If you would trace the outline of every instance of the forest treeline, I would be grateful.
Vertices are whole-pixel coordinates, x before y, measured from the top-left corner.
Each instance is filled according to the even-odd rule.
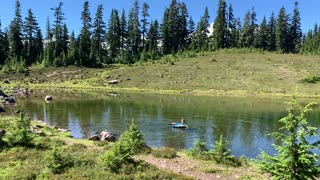
[[[286,12],[285,6],[281,7],[277,15],[273,11],[270,17],[264,17],[259,25],[254,7],[246,13],[243,21],[234,16],[232,4],[227,5],[225,0],[219,0],[216,17],[212,25],[209,21],[210,16],[207,6],[197,25],[193,20],[185,3],[172,0],[169,7],[165,9],[161,22],[149,16],[150,6],[145,2],[140,6],[139,0],[135,0],[132,7],[127,14],[124,9],[120,11],[113,8],[106,24],[102,5],[98,5],[96,12],[92,17],[89,7],[89,1],[85,1],[80,16],[82,24],[81,32],[77,35],[73,32],[69,32],[63,10],[63,2],[58,3],[57,7],[51,8],[54,20],[47,19],[45,37],[43,34],[33,12],[30,8],[25,18],[22,17],[20,1],[16,0],[14,17],[9,26],[3,29],[0,22],[0,67],[4,70],[20,70],[33,65],[58,66],[76,65],[90,67],[99,67],[103,64],[121,63],[130,64],[140,61],[155,60],[164,55],[191,51],[196,52],[213,51],[225,48],[254,48],[282,53],[311,53],[318,54],[320,46],[320,27],[316,26],[304,35],[301,29],[301,20],[297,1],[292,14]]]

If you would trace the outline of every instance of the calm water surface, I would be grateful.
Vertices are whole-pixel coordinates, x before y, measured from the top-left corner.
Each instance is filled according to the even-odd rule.
[[[116,96],[107,96],[107,92],[96,92],[92,95],[76,92],[54,94],[54,99],[50,104],[43,101],[45,94],[23,100],[24,107],[31,117],[38,120],[42,120],[48,124],[71,130],[71,134],[76,138],[83,138],[103,130],[107,130],[118,135],[125,131],[129,122],[133,118],[144,135],[145,140],[148,145],[152,147],[159,147],[166,146],[178,149],[183,149],[190,148],[195,140],[199,139],[207,142],[208,148],[211,148],[214,142],[223,134],[230,143],[232,152],[236,156],[244,155],[250,158],[254,158],[259,154],[261,149],[270,154],[274,153],[273,147],[274,139],[266,134],[279,130],[280,125],[276,122],[287,114],[286,108],[288,99],[266,99],[251,97],[213,97],[178,95],[123,94]],[[320,128],[320,108],[316,107],[315,110],[308,115],[310,124]],[[180,121],[182,116],[185,118],[190,128],[186,129],[175,129],[168,126],[167,122]],[[319,99],[313,100],[302,100],[302,104],[311,101],[319,101]]]

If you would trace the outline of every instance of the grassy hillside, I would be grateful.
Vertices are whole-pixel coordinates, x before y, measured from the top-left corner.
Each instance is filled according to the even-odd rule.
[[[188,92],[198,94],[210,94],[237,95],[241,94],[254,95],[276,95],[289,94],[297,91],[299,94],[309,96],[318,96],[320,93],[319,83],[307,83],[301,81],[305,78],[318,75],[320,68],[320,56],[313,56],[286,54],[264,53],[238,53],[225,51],[212,53],[202,56],[187,58],[168,56],[159,61],[140,63],[131,66],[115,65],[101,69],[93,69],[73,67],[38,69],[33,68],[29,73],[15,74],[1,74],[0,78],[9,80],[11,84],[22,83],[31,86],[79,87],[88,88],[108,88],[116,90],[121,89],[136,91],[153,91],[166,90],[166,92]],[[108,81],[117,79],[121,82],[117,84],[108,85]]]

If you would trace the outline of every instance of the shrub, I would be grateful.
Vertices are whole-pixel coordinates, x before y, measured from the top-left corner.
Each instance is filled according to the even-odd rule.
[[[29,117],[27,119],[24,115],[24,113],[20,113],[20,118],[16,119],[15,120],[9,130],[6,136],[8,145],[12,147],[17,146],[26,146],[30,145],[33,138],[33,135],[30,128],[31,120]]]
[[[164,158],[171,159],[175,157],[176,157],[177,152],[175,152],[177,151],[173,148],[164,147],[160,149],[156,149],[151,152],[152,156],[156,157],[157,158]]]
[[[213,147],[208,153],[208,154],[210,157],[210,159],[213,159],[216,163],[221,164],[229,165],[234,166],[241,166],[241,162],[234,156],[231,154],[231,150],[228,148],[229,144],[229,142],[223,138],[222,134],[219,139],[219,140],[216,141]]]
[[[199,158],[202,159],[206,159],[206,156],[208,151],[206,147],[206,142],[201,142],[200,139],[198,139],[194,142],[194,146],[188,150],[187,151],[187,155],[193,157]]]
[[[127,131],[126,131],[120,136],[119,141],[114,144],[101,158],[102,162],[110,171],[118,173],[121,169],[124,164],[132,164],[135,162],[134,161],[132,157],[133,155],[148,151],[151,150],[145,145],[142,133],[138,130],[136,125],[133,120],[132,120],[130,125]]]
[[[54,148],[50,153],[47,158],[47,167],[52,173],[57,174],[62,173],[68,168],[73,166],[73,164],[74,164],[70,154],[68,153],[63,153],[61,149],[59,149],[56,147],[54,147]]]
[[[314,76],[316,75],[312,76],[309,76],[303,79],[302,82],[311,83],[317,83],[315,82],[320,81],[320,77],[318,76]]]
[[[316,163],[319,161],[320,157],[319,155],[312,152],[314,150],[319,149],[319,141],[312,143],[308,142],[309,137],[318,137],[317,128],[308,125],[306,114],[307,112],[312,110],[312,106],[316,103],[309,103],[303,108],[296,102],[296,98],[294,97],[290,104],[290,107],[288,111],[288,115],[278,121],[284,126],[279,129],[283,132],[276,132],[271,134],[278,140],[282,143],[279,145],[273,145],[278,153],[273,157],[270,156],[263,151],[261,152],[260,156],[260,166],[261,170],[270,173],[274,178],[279,179],[316,179],[320,174],[320,166]]]

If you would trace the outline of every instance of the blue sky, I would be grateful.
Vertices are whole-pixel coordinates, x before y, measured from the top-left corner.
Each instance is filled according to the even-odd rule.
[[[66,22],[70,32],[74,30],[77,35],[81,27],[80,15],[82,10],[83,4],[85,0],[20,0],[22,11],[22,16],[25,17],[29,8],[31,8],[44,33],[47,16],[53,21],[53,11],[49,9],[55,6],[56,8],[60,1],[64,3],[63,9],[64,14],[65,12]],[[277,15],[281,6],[285,6],[287,13],[292,14],[295,0],[226,0],[227,4],[232,3],[234,11],[235,17],[239,17],[242,22],[246,12],[254,6],[257,13],[258,25],[265,14],[268,20],[273,10]],[[305,33],[308,29],[312,29],[315,23],[320,23],[320,14],[319,10],[320,4],[320,0],[310,0],[306,1],[299,1],[299,6],[302,22],[302,29]],[[193,18],[196,23],[198,22],[203,13],[205,6],[208,6],[210,17],[210,22],[213,22],[216,16],[218,0],[178,0],[178,2],[186,2],[189,13]],[[92,18],[94,18],[97,6],[103,3],[104,11],[104,18],[105,22],[108,22],[112,8],[120,10],[125,9],[126,15],[132,6],[134,0],[89,0],[90,9]],[[164,10],[164,9],[170,5],[171,0],[139,0],[141,6],[143,2],[148,3],[150,7],[149,11],[150,15],[150,19],[157,19],[161,22]],[[14,12],[15,0],[0,0],[0,17],[2,24],[2,28],[7,27],[13,18]]]

